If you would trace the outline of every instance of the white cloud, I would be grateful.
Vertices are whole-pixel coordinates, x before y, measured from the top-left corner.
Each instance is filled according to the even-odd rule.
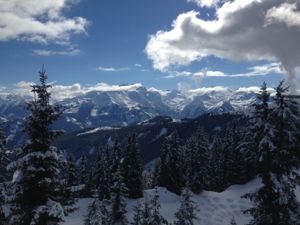
[[[135,91],[143,85],[139,83],[126,85],[111,85],[104,83],[98,83],[94,85],[86,86],[81,86],[78,82],[71,85],[58,85],[54,83],[51,83],[52,87],[53,88],[49,89],[54,101],[61,100],[68,98],[71,98],[85,94],[92,91],[106,92],[119,91]],[[16,94],[22,96],[33,96],[32,89],[32,87],[35,83],[32,82],[20,81],[11,89],[6,88],[4,87],[0,87],[0,95]]]
[[[203,70],[205,71],[201,71],[193,74],[193,76],[208,77],[229,77],[229,75],[224,73],[225,72],[219,71]]]
[[[204,20],[198,12],[192,11],[180,14],[173,22],[171,30],[160,30],[156,34],[151,35],[145,49],[146,54],[153,63],[154,68],[163,71],[170,70],[170,66],[183,66],[210,56],[236,61],[257,61],[262,60],[273,61],[279,61],[289,74],[290,83],[293,83],[295,70],[300,64],[300,47],[299,43],[300,37],[300,24],[298,19],[300,12],[300,2],[297,0],[290,0],[288,4],[285,0],[234,0],[228,1],[216,8],[215,20]]]
[[[94,86],[91,86],[84,89],[86,93],[87,92],[94,91],[99,91],[103,92],[108,91],[134,91],[143,86],[142,85],[141,83],[130,84],[128,85],[111,85],[104,83],[99,83]]]
[[[203,7],[213,7],[217,5],[219,1],[220,0],[187,0],[187,2],[192,2],[197,4],[198,6]]]
[[[194,94],[205,94],[213,92],[230,92],[230,89],[228,87],[220,86],[216,86],[212,87],[205,87],[194,89],[189,90],[189,93]]]
[[[138,64],[134,64],[135,67],[137,67],[141,68],[142,66],[143,65],[136,63]]]
[[[35,49],[37,50],[33,50],[33,52],[35,55],[44,56],[76,56],[80,54],[82,52],[78,49],[68,49],[60,51],[49,50],[39,49]]]
[[[127,71],[131,69],[128,67],[117,68],[113,67],[104,67],[100,66],[96,69],[99,71],[106,72],[118,72]]]
[[[188,71],[168,71],[167,73],[169,74],[163,78],[169,79],[179,77],[189,77],[193,76],[193,73]]]
[[[227,77],[232,78],[243,77],[264,76],[268,75],[269,74],[283,74],[283,70],[280,65],[280,63],[277,63],[273,62],[275,63],[270,63],[262,65],[252,66],[254,67],[249,67],[247,72],[234,74],[230,74],[222,72],[223,71],[207,70],[207,69],[194,73],[187,71],[168,71],[169,74],[164,78],[166,78],[187,77],[197,78],[214,77]]]
[[[274,23],[283,23],[287,25],[288,26],[299,26],[300,24],[300,13],[298,8],[297,10],[297,4],[295,3],[284,3],[276,7],[276,6],[268,10],[266,14],[266,25],[271,25]]]
[[[54,42],[60,44],[68,44],[72,34],[77,34],[86,33],[86,28],[89,22],[84,18],[80,17],[68,18],[63,15],[66,9],[68,9],[74,4],[79,0],[5,0],[0,0],[0,41],[5,41],[15,39],[43,43]]]
[[[166,91],[158,89],[154,87],[151,87],[147,89],[147,91],[152,92],[156,92],[163,96],[165,96],[171,92],[172,91]]]

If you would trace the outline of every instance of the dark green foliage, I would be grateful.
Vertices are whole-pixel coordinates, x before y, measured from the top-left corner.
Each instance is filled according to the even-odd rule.
[[[179,210],[175,213],[175,217],[176,219],[174,223],[174,225],[194,225],[195,220],[197,220],[198,219],[196,215],[197,207],[193,201],[191,200],[191,196],[190,192],[188,188],[185,188],[182,193],[182,197],[180,206]]]
[[[161,208],[159,201],[159,196],[157,190],[156,188],[153,196],[149,199],[148,196],[145,197],[143,206],[140,202],[134,207],[134,213],[132,225],[166,225],[169,223],[163,217],[160,212],[160,208]]]
[[[170,137],[166,138],[166,140],[163,144],[161,148],[160,158],[159,165],[159,173],[158,182],[159,186],[166,187],[170,191],[180,195],[181,189],[185,186],[185,179],[183,169],[184,171],[184,163],[182,159],[182,153],[179,144],[178,135],[175,131]]]
[[[7,225],[7,219],[5,214],[3,210],[3,205],[4,207],[5,201],[4,196],[2,188],[1,187],[0,194],[0,225]]]
[[[68,167],[67,176],[67,183],[68,187],[70,187],[78,185],[78,177],[76,165],[75,158],[76,157],[72,154],[70,154],[68,158],[68,162],[67,163]]]
[[[87,163],[87,158],[85,154],[83,153],[80,158],[79,161],[79,174],[80,178],[79,183],[82,184],[86,184],[87,182],[87,169],[86,171]]]
[[[163,225],[163,224],[167,225],[168,223],[166,219],[161,215],[160,210],[161,206],[159,202],[159,196],[158,191],[156,188],[155,191],[154,195],[150,201],[151,207],[152,209],[150,221],[150,225]]]
[[[109,153],[107,148],[105,149],[101,149],[98,155],[97,159],[93,173],[93,184],[95,185],[99,200],[110,199],[111,195],[112,181],[114,175],[111,171],[111,167],[109,159]]]
[[[140,201],[138,204],[134,206],[133,211],[134,215],[133,216],[133,220],[131,224],[132,225],[141,225],[142,223],[142,217],[143,219],[142,214],[143,214],[142,205],[141,206]]]
[[[83,225],[111,225],[111,216],[106,207],[106,203],[107,204],[105,201],[101,201],[97,199],[93,201],[93,202],[88,208],[88,213],[85,217],[85,224]]]
[[[113,175],[117,170],[119,168],[120,168],[122,156],[121,149],[119,145],[119,144],[117,137],[114,141],[113,149],[112,149],[111,166],[111,171]]]
[[[5,199],[4,196],[5,192],[5,188],[6,184],[5,183],[7,180],[7,173],[8,175],[6,168],[7,163],[6,148],[6,140],[5,135],[1,128],[0,129],[0,225],[6,225],[7,223],[6,217],[2,208],[5,203]]]
[[[51,86],[46,83],[47,77],[43,68],[40,74],[40,85],[32,85],[32,91],[35,95],[33,100],[28,103],[26,108],[30,113],[25,122],[25,131],[29,138],[29,142],[24,145],[23,152],[16,161],[10,164],[10,169],[15,171],[14,179],[11,184],[10,189],[12,193],[10,202],[11,206],[10,221],[10,225],[32,225],[59,224],[71,207],[68,207],[74,202],[67,198],[71,196],[60,178],[60,173],[65,163],[62,152],[50,145],[56,137],[62,132],[52,130],[50,127],[54,121],[56,121],[61,113],[60,107],[51,105],[50,100],[50,94],[48,90]],[[52,213],[55,208],[56,213]]]
[[[299,149],[295,146],[299,146],[299,120],[298,107],[297,103],[292,96],[288,95],[288,88],[284,87],[284,83],[282,81],[276,89],[276,94],[272,105],[269,98],[270,94],[267,91],[265,83],[258,95],[259,102],[255,105],[255,109],[253,117],[254,122],[256,121],[252,127],[253,134],[258,151],[259,161],[259,176],[262,180],[263,186],[253,193],[246,194],[244,197],[250,199],[253,203],[253,207],[246,211],[251,214],[252,218],[249,225],[270,225],[293,224],[298,224],[300,219],[300,207],[295,195],[295,189],[299,179],[298,174],[294,173],[300,167],[299,154]]]
[[[152,210],[150,202],[147,197],[146,197],[144,201],[142,215],[141,225],[149,225],[151,224],[150,220],[151,221],[152,214]]]
[[[142,192],[142,170],[143,170],[141,161],[140,157],[140,153],[137,144],[135,135],[133,135],[128,138],[128,142],[124,157],[122,164],[122,173],[127,190],[128,196],[128,197],[133,198],[137,198],[142,197],[143,193]]]
[[[223,191],[227,186],[226,174],[225,169],[225,157],[224,146],[221,139],[217,136],[215,136],[212,144],[211,151],[210,163],[209,167],[210,171],[209,173],[208,186],[209,190],[216,191]]]
[[[112,225],[126,225],[129,223],[128,222],[125,215],[126,213],[126,203],[124,197],[127,191],[125,185],[123,181],[123,177],[121,175],[120,169],[117,169],[116,173],[114,174],[113,181],[112,194],[111,198],[112,206],[112,212],[111,217],[112,221]]]
[[[204,131],[203,128],[199,128],[196,132],[187,142],[185,147],[186,151],[185,156],[186,162],[187,180],[188,184],[192,191],[196,193],[200,193],[203,189],[207,187],[207,183],[209,176],[209,145],[207,136]]]
[[[246,157],[243,155],[242,148],[244,140],[243,133],[238,123],[234,122],[228,127],[223,143],[224,141],[224,154],[225,166],[224,170],[225,174],[225,178],[228,186],[234,184],[242,184],[246,182],[247,181],[247,177],[245,163]]]
[[[0,183],[4,183],[8,178],[8,173],[6,169],[7,164],[8,162],[6,152],[6,139],[5,135],[3,131],[0,126]]]

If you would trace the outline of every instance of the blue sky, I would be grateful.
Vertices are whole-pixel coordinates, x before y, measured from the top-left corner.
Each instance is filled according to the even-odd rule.
[[[288,66],[282,65],[283,59],[279,53],[273,54],[276,43],[264,52],[253,51],[250,47],[245,49],[241,48],[241,55],[237,54],[240,50],[225,49],[237,47],[233,44],[222,43],[223,47],[218,48],[225,39],[221,32],[209,31],[213,24],[197,25],[197,21],[217,21],[224,3],[216,0],[209,0],[213,5],[207,5],[200,0],[150,0],[92,0],[71,1],[59,0],[60,6],[48,5],[39,13],[28,8],[31,6],[22,4],[17,11],[13,5],[6,5],[11,16],[20,16],[20,23],[7,22],[5,30],[0,28],[0,86],[10,87],[21,81],[38,81],[37,72],[44,63],[50,80],[62,85],[70,85],[76,83],[83,85],[91,85],[102,82],[110,84],[141,83],[147,87],[153,86],[160,89],[176,89],[179,83],[188,85],[192,87],[207,86],[220,86],[239,87],[260,85],[265,80],[272,86],[276,85],[283,77],[284,72]],[[177,41],[168,39],[167,34],[176,28],[171,23],[177,19],[177,25],[182,15],[183,23],[177,27],[181,32],[188,32],[180,37],[174,37]],[[23,20],[28,19],[37,21],[47,27],[34,29],[29,25],[23,24]],[[237,39],[244,34],[232,32],[229,38],[236,39],[236,43],[248,43],[246,39]],[[57,31],[57,22],[65,21],[63,30]],[[215,43],[198,45],[194,40],[200,43],[207,38],[207,43],[214,39]],[[284,2],[278,1],[277,5],[260,6],[270,8],[281,7],[280,3]],[[192,50],[196,49],[195,56],[186,56]],[[48,30],[49,22],[55,23],[52,30]],[[21,0],[11,0],[16,5],[21,4]],[[224,22],[232,23],[227,14]],[[272,26],[279,17],[275,13]],[[161,59],[166,59],[165,65],[160,65]],[[188,33],[191,26],[197,31]],[[243,10],[247,6],[241,5],[238,10]],[[163,50],[158,46],[162,44],[167,47]],[[179,56],[173,54],[177,48]],[[71,20],[76,25],[68,25]],[[196,16],[190,12],[200,13]],[[28,1],[40,4],[35,0]],[[40,0],[46,4],[48,0]],[[77,16],[83,20],[77,21]],[[292,65],[292,70],[298,66]],[[50,15],[54,10],[55,16]],[[26,12],[24,18],[22,11]],[[274,15],[270,13],[270,19]],[[249,33],[249,39],[253,38]],[[250,41],[249,46],[254,45]],[[236,0],[232,2],[242,2]]]

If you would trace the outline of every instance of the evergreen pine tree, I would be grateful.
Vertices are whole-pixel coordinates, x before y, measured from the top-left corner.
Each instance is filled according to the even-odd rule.
[[[242,184],[246,182],[247,181],[247,177],[245,163],[245,159],[242,150],[243,140],[244,142],[243,132],[241,132],[240,125],[235,121],[228,127],[224,140],[224,149],[225,165],[224,172],[226,177],[227,185],[228,186],[234,184]]]
[[[120,168],[122,156],[121,149],[119,145],[119,142],[117,138],[115,138],[113,147],[112,151],[111,164],[111,172],[112,174],[116,173],[117,169]]]
[[[78,176],[76,167],[75,156],[72,154],[70,154],[68,158],[67,165],[68,168],[67,173],[67,183],[68,187],[70,187],[78,185]]]
[[[60,178],[60,172],[63,168],[65,162],[61,151],[51,145],[54,138],[61,134],[61,132],[55,131],[50,128],[51,124],[58,119],[61,112],[61,107],[50,105],[50,94],[48,90],[51,86],[46,83],[47,77],[43,68],[40,74],[40,84],[32,86],[35,98],[26,105],[31,114],[26,118],[25,125],[25,131],[29,138],[29,142],[24,146],[22,155],[14,162],[9,165],[10,169],[14,170],[14,177],[11,183],[11,189],[12,193],[10,201],[11,206],[10,217],[10,225],[32,225],[59,224],[64,218],[69,208],[67,204],[72,202],[66,199],[66,191],[63,182]]]
[[[150,221],[150,225],[163,225],[163,224],[167,225],[168,223],[166,219],[161,215],[160,210],[161,206],[159,202],[159,196],[157,188],[156,187],[154,195],[151,200],[152,213]]]
[[[144,200],[143,208],[142,212],[142,216],[141,225],[151,225],[152,209],[150,202],[147,196],[146,196]]]
[[[113,180],[112,195],[111,199],[112,205],[112,214],[111,212],[112,225],[126,225],[129,223],[128,222],[125,215],[126,213],[126,203],[124,197],[124,196],[127,191],[124,182],[123,183],[123,178],[121,174],[120,168],[119,168],[114,175]]]
[[[167,225],[168,223],[163,217],[160,212],[160,208],[161,208],[159,201],[159,197],[157,189],[155,189],[155,192],[153,197],[152,195],[150,200],[147,195],[144,199],[144,203],[142,206],[139,202],[134,208],[134,212],[133,221],[132,225]]]
[[[216,136],[215,136],[212,143],[210,160],[209,167],[209,178],[207,182],[208,184],[209,190],[216,191],[223,191],[227,186],[226,176],[225,169],[225,163],[224,148],[223,143],[220,137]]]
[[[276,94],[274,98],[274,106],[272,112],[271,119],[274,125],[274,142],[277,161],[280,161],[280,164],[276,164],[278,171],[276,171],[278,174],[288,176],[292,175],[294,171],[300,167],[300,152],[299,154],[300,133],[299,126],[300,128],[299,115],[299,101],[294,96],[289,94],[289,88],[285,87],[284,80],[276,87]]]
[[[2,189],[0,189],[0,225],[7,225],[7,219],[5,214],[3,210],[3,207],[5,203],[4,194],[3,192],[5,191]]]
[[[79,183],[82,184],[86,184],[87,182],[87,169],[86,171],[87,163],[87,158],[85,154],[83,153],[80,158],[79,161],[79,172],[80,178]]]
[[[97,199],[93,201],[93,202],[88,208],[88,213],[85,218],[85,225],[111,225],[111,216],[106,207],[106,203],[105,201],[101,201],[98,199]]]
[[[5,193],[5,188],[6,184],[5,183],[7,179],[7,175],[6,166],[7,162],[6,157],[6,152],[5,154],[6,149],[5,144],[6,146],[6,139],[4,133],[0,127],[0,225],[5,225],[7,224],[6,217],[3,210],[3,207],[5,203],[5,197],[4,199]]]
[[[169,150],[167,138],[162,144],[160,151],[160,156],[155,169],[155,173],[158,174],[154,181],[155,185],[164,187],[168,188],[169,186],[170,181],[169,180],[169,170],[168,166]]]
[[[133,198],[138,198],[142,196],[143,195],[142,190],[142,165],[140,157],[140,154],[137,146],[136,139],[135,135],[132,135],[132,136],[128,138],[128,142],[127,147],[122,165],[122,174],[124,178],[124,182],[126,186],[128,193],[128,197]]]
[[[155,187],[159,186],[160,172],[160,163],[161,159],[158,159],[155,164],[154,169],[152,173],[152,175],[151,188],[155,188]],[[160,158],[162,157],[161,155]]]
[[[187,141],[186,150],[186,159],[187,168],[186,166],[187,174],[187,181],[192,191],[196,193],[200,193],[206,186],[206,183],[208,179],[209,171],[209,147],[208,140],[207,136],[204,131],[203,128],[199,128],[193,136]]]
[[[4,183],[7,179],[7,172],[6,167],[8,162],[6,152],[6,138],[4,133],[2,129],[0,127],[0,183]]]
[[[98,197],[99,200],[110,199],[111,195],[112,177],[113,176],[115,175],[111,173],[111,168],[110,166],[108,149],[101,149],[98,155],[93,174],[93,179],[95,187],[96,185],[96,190]]]
[[[184,166],[184,162],[183,164],[181,149],[179,145],[179,141],[177,132],[174,132],[171,136],[167,137],[165,141],[162,146],[160,155],[159,166],[159,173],[158,182],[159,186],[166,187],[170,191],[180,195],[181,190],[184,186],[185,182],[185,177],[183,172]]]
[[[299,135],[298,126],[298,110],[297,103],[287,95],[288,89],[283,87],[282,81],[276,89],[276,96],[274,99],[274,105],[271,109],[270,104],[269,95],[264,84],[258,96],[259,101],[255,106],[254,118],[257,124],[254,137],[256,138],[259,156],[259,175],[262,181],[263,186],[253,193],[249,193],[244,196],[253,202],[253,207],[246,211],[252,215],[251,225],[264,225],[293,224],[298,224],[300,217],[300,213],[299,204],[295,195],[296,182],[298,181],[298,176],[295,172],[300,166],[298,155],[298,151],[295,146],[298,145]]]
[[[189,189],[187,188],[185,188],[182,193],[182,197],[180,206],[179,210],[175,213],[175,217],[176,219],[174,223],[174,225],[194,225],[194,221],[198,219],[196,215],[197,208],[195,204],[191,199],[191,195]]]
[[[131,225],[141,225],[142,223],[142,212],[143,212],[141,203],[139,202],[138,201],[137,205],[134,206],[133,211],[134,213],[133,218],[133,222],[132,220]]]
[[[239,147],[241,152],[243,156],[245,165],[244,164],[245,175],[246,181],[249,181],[255,177],[258,173],[258,152],[255,146],[256,146],[251,130],[246,129],[250,125],[246,125],[246,128],[242,130],[242,132],[244,136],[243,141],[240,145]]]

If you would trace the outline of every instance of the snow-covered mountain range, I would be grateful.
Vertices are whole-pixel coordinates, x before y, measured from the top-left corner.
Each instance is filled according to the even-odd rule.
[[[70,98],[66,98],[55,101],[64,107],[64,112],[62,116],[55,125],[56,128],[63,129],[68,132],[72,131],[98,127],[120,127],[135,124],[159,116],[169,116],[176,119],[189,118],[194,118],[204,113],[211,112],[215,113],[234,112],[239,112],[247,110],[249,106],[255,99],[255,93],[259,90],[256,87],[233,89],[222,87],[218,87],[202,88],[184,91],[172,90],[174,91],[163,91],[152,88],[146,88],[139,84],[132,85],[123,85],[116,89],[93,90]],[[8,133],[10,139],[14,139],[20,132],[23,125],[23,119],[26,114],[25,103],[30,97],[22,95],[10,94],[5,95],[0,95],[0,119],[4,124],[5,129]],[[17,138],[18,142],[22,142],[22,138]],[[54,97],[60,93],[53,93]]]

